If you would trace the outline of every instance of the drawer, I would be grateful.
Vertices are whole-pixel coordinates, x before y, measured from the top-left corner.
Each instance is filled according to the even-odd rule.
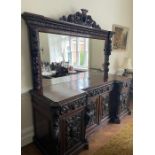
[[[87,90],[88,97],[90,97],[98,95],[105,93],[107,93],[111,91],[112,91],[113,87],[113,84],[108,84],[110,85],[106,85],[94,88]]]
[[[61,107],[61,114],[71,113],[72,112],[81,108],[85,106],[87,102],[86,97],[82,98],[80,98],[72,101],[70,102],[64,103]]]

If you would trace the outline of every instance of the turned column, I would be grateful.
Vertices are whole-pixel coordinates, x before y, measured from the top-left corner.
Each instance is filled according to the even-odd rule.
[[[33,90],[38,92],[38,93],[42,95],[43,94],[42,81],[41,66],[41,62],[40,55],[39,50],[40,52],[39,43],[39,33],[37,29],[35,28],[37,27],[29,26],[29,40],[31,52],[31,56],[32,70],[33,80],[32,78],[33,82]]]
[[[111,45],[112,41],[112,36],[114,33],[110,31],[108,31],[108,36],[106,40],[105,41],[104,56],[104,66],[103,64],[104,72],[104,81],[107,81],[108,79],[109,65],[110,64],[109,61],[109,56],[111,55],[112,47]]]

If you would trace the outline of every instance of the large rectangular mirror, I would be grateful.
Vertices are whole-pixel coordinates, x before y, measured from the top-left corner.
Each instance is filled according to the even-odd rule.
[[[42,75],[43,79],[49,79],[67,76],[73,74],[77,74],[80,72],[84,72],[90,69],[101,70],[102,72],[103,68],[104,58],[104,40],[101,40],[86,38],[72,36],[53,34],[49,33],[39,32],[40,50],[41,63],[41,67]]]

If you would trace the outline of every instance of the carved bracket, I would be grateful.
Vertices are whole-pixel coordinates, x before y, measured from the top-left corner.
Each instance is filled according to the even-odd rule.
[[[90,15],[87,15],[88,10],[84,9],[81,9],[81,12],[76,12],[75,14],[71,14],[67,16],[69,17],[63,16],[59,19],[62,21],[64,21],[77,24],[87,26],[93,28],[98,29],[100,30],[101,28],[92,18]]]

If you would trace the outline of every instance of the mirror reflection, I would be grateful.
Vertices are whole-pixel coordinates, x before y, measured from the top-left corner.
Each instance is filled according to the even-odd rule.
[[[43,78],[49,79],[54,78],[65,76],[72,74],[76,74],[80,72],[84,72],[90,69],[102,70],[103,69],[104,57],[103,51],[104,47],[104,41],[102,40],[78,37],[73,36],[61,35],[47,33],[39,32],[40,46],[40,52],[41,62],[42,74]]]

